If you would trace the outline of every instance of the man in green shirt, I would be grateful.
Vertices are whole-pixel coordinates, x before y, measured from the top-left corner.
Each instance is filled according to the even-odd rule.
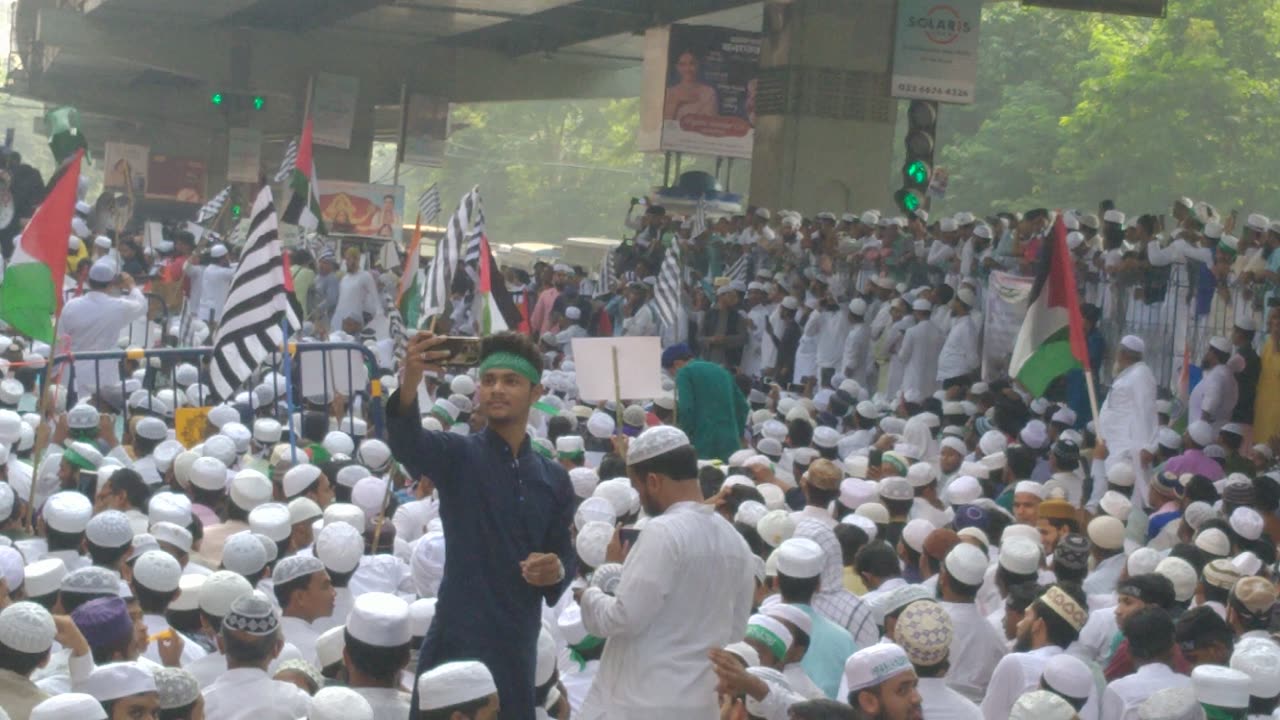
[[[677,425],[689,436],[701,459],[725,459],[742,447],[742,440],[749,408],[745,397],[735,382],[734,377],[720,365],[695,359],[688,345],[681,343],[668,347],[663,353],[662,360],[663,368],[675,374],[677,405]]]

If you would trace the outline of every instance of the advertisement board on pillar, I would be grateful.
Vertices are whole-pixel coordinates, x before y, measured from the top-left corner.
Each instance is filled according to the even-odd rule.
[[[982,0],[899,0],[895,31],[891,92],[892,97],[935,101],[941,103],[968,104],[974,103],[978,64],[979,34]]]

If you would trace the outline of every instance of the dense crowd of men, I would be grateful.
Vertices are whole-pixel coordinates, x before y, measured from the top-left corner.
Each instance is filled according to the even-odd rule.
[[[138,332],[168,345],[201,346],[215,327],[237,249],[179,232],[142,252],[132,239],[88,232],[67,261],[77,271],[54,346],[11,334],[0,339],[0,713],[12,720],[165,720],[649,718],[1100,720],[1280,717],[1280,646],[1273,634],[1280,504],[1280,311],[1271,304],[1280,269],[1280,225],[1250,214],[1240,229],[1205,205],[1178,199],[1168,228],[1160,215],[1034,211],[990,217],[770,212],[762,207],[700,227],[650,206],[598,275],[555,263],[505,271],[527,326],[483,338],[475,366],[457,366],[444,336],[418,331],[398,356],[384,321],[396,273],[364,269],[361,254],[294,254],[294,292],[308,319],[301,341],[366,342],[376,362],[371,387],[306,392],[299,364],[266,363],[236,396],[214,405],[207,361],[121,352],[119,360],[77,359],[75,354],[137,344]],[[1082,369],[1068,372],[1037,396],[982,360],[989,272],[1033,275],[1060,226],[1074,256],[1098,404],[1095,418]],[[578,398],[577,366],[599,360],[572,356],[572,338],[590,336],[660,336],[663,395],[588,405]],[[1198,376],[1184,397],[1151,369],[1151,359],[1183,353],[1174,338],[1132,328],[1134,306],[1195,301],[1206,290],[1231,322],[1189,325]],[[140,288],[148,284],[188,310],[159,328]],[[473,329],[464,286],[439,331]],[[674,260],[676,313],[661,299],[663,265]],[[177,421],[183,410],[212,405],[193,428]]]

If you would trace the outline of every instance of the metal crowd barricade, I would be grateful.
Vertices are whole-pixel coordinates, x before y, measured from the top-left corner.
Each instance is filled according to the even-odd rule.
[[[205,406],[216,399],[204,396],[213,347],[135,348],[56,355],[44,372],[44,377],[57,377],[81,401],[91,392],[107,398],[120,408],[127,426],[131,412],[124,382],[132,377],[133,364],[142,363],[146,371],[140,387],[153,393],[167,388],[183,398],[183,406]],[[313,342],[289,342],[290,383],[295,412],[322,406],[328,410],[339,396],[347,399],[342,416],[352,421],[368,416],[369,436],[385,440],[385,413],[379,371],[375,356],[368,348],[355,343]],[[194,402],[188,402],[186,391],[177,384],[175,370],[180,363],[191,363],[201,371]],[[288,428],[286,387],[277,382],[271,384],[270,417],[282,418],[282,425]],[[275,372],[283,373],[285,369],[284,354],[274,353],[263,363]],[[253,383],[240,391],[248,393],[250,406],[255,414],[269,404],[258,402]],[[301,436],[302,428],[295,425],[294,432]],[[79,383],[88,373],[92,380]],[[308,386],[313,391],[303,394]]]
[[[171,318],[171,312],[165,299],[161,295],[154,293],[143,293],[148,302],[147,312],[142,324],[143,329],[140,338],[135,329],[136,323],[132,323],[128,326],[126,336],[126,346],[147,348],[156,347],[163,342],[165,332]],[[152,333],[153,325],[159,328],[158,336]]]

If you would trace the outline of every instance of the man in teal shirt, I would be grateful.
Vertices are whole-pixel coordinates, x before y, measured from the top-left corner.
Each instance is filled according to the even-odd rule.
[[[749,408],[745,397],[736,384],[732,375],[720,365],[695,359],[689,345],[682,343],[667,347],[662,356],[663,368],[674,373],[676,384],[677,412],[677,426],[689,436],[701,459],[725,459],[742,447],[742,440]]]
[[[810,603],[820,584],[821,572],[825,564],[822,547],[809,538],[790,538],[778,546],[778,584],[782,603],[794,606],[804,612],[811,620],[810,645],[800,664],[805,673],[828,698],[836,699],[846,661],[858,648],[849,631],[814,610]]]

